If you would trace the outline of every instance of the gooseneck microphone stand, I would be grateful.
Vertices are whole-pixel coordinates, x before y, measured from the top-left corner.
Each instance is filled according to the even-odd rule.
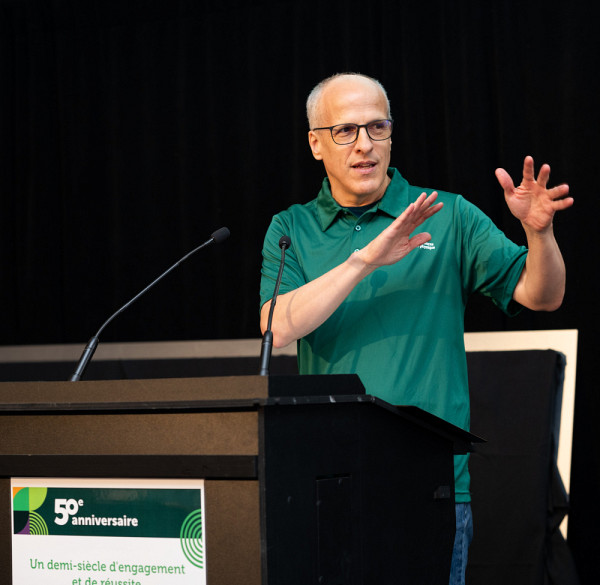
[[[95,335],[88,342],[80,358],[76,368],[69,381],[79,381],[84,373],[95,352],[99,342],[99,336],[109,323],[116,317],[125,310],[139,298],[179,265],[196,252],[212,243],[219,243],[225,240],[229,237],[230,233],[229,228],[223,227],[214,232],[208,240],[187,254],[163,273],[140,292],[117,311],[103,324]]]
[[[285,261],[285,251],[291,244],[291,239],[286,234],[279,239],[279,246],[281,249],[281,258],[279,270],[269,311],[267,326],[263,336],[261,347],[260,368],[260,375],[268,375],[273,343],[273,336],[271,328],[274,309],[281,282]]]

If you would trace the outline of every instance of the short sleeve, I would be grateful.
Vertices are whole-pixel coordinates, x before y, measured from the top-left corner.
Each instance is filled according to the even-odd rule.
[[[281,260],[282,253],[279,244],[280,238],[284,235],[292,236],[291,246],[285,251],[285,262],[279,294],[284,294],[298,288],[307,282],[306,276],[300,266],[297,257],[290,216],[289,212],[283,212],[274,216],[265,236],[262,253],[262,262],[260,292],[260,308],[266,302],[272,298]]]
[[[457,197],[458,215],[463,241],[463,267],[463,283],[468,293],[478,292],[491,298],[495,304],[507,314],[515,314],[521,307],[513,301],[513,293],[526,261],[527,248],[516,244],[506,237],[504,233],[495,226],[491,219],[475,206],[461,197]]]

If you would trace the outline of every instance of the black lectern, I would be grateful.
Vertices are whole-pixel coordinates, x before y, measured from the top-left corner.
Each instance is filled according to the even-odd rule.
[[[447,584],[454,533],[453,453],[467,451],[476,437],[414,407],[396,407],[366,394],[357,376],[243,376],[211,378],[78,382],[0,383],[0,502],[0,583],[11,583],[10,478],[20,476],[42,477],[205,478],[206,532],[206,566],[209,585],[280,585]]]

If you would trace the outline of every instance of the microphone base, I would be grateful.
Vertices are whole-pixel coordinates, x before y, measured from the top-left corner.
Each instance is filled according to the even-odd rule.
[[[76,369],[70,379],[70,381],[75,382],[80,380],[94,354],[99,342],[99,338],[96,336],[89,341],[84,350],[81,356]]]
[[[259,375],[265,376],[269,375],[269,369],[271,354],[272,354],[273,336],[272,331],[268,329],[264,334],[263,339],[261,346],[260,367]]]

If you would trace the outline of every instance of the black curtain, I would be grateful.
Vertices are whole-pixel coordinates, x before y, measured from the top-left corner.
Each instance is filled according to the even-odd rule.
[[[596,325],[593,236],[599,207],[595,189],[598,128],[598,38],[590,2],[371,1],[95,0],[0,0],[0,186],[1,344],[85,342],[111,314],[161,272],[223,225],[230,227],[232,238],[191,258],[108,327],[101,341],[129,341],[258,337],[258,288],[262,239],[272,215],[291,204],[314,198],[324,173],[307,147],[304,99],[321,78],[338,71],[360,71],[376,77],[387,87],[395,121],[392,161],[412,184],[460,192],[484,210],[513,240],[524,242],[521,228],[507,210],[493,172],[500,165],[518,179],[525,154],[552,165],[552,183],[569,182],[576,206],[556,217],[555,228],[568,268],[568,290],[563,308],[552,314],[525,312],[513,319],[504,318],[486,299],[473,298],[466,315],[467,330],[579,328],[580,333],[570,540],[584,584],[600,582],[596,559],[600,551],[593,518],[599,518],[600,451],[592,417],[600,405],[595,386]]]

